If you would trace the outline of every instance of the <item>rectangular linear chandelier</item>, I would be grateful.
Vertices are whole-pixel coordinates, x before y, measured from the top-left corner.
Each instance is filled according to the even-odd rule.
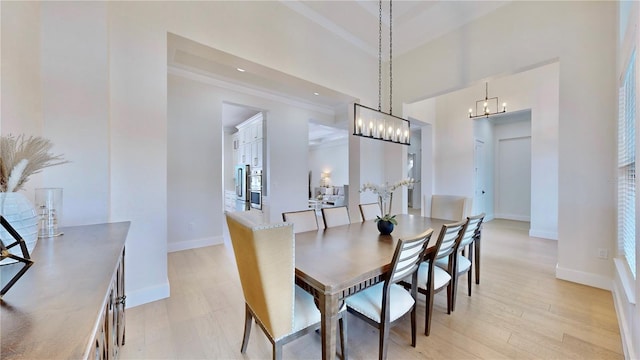
[[[407,145],[410,145],[410,122],[402,118],[389,114],[358,104],[354,104],[354,131],[353,135]]]
[[[402,118],[392,115],[392,85],[393,81],[392,72],[392,0],[389,1],[389,89],[389,114],[381,111],[382,58],[382,57],[382,0],[379,1],[379,44],[378,63],[379,67],[378,78],[378,110],[355,103],[354,106],[353,135],[379,140],[406,145],[410,145],[410,122]]]

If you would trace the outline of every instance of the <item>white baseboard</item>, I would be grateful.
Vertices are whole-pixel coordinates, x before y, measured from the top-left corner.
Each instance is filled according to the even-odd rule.
[[[494,213],[494,217],[500,219],[512,220],[519,221],[530,222],[530,216],[517,215],[513,214],[496,213],[495,215]]]
[[[126,309],[130,308],[166,298],[170,297],[170,286],[168,278],[165,283],[157,286],[151,287],[146,288],[135,291],[126,291]]]
[[[558,234],[557,232],[547,231],[542,230],[530,229],[529,232],[529,236],[531,237],[535,237],[553,240],[558,240]]]
[[[556,266],[556,278],[573,282],[577,283],[602,289],[611,291],[613,279],[601,275],[590,273],[580,271],[571,269],[563,268],[557,265]]]
[[[223,244],[223,236],[216,236],[214,237],[209,237],[177,242],[171,242],[167,244],[167,250],[169,253],[179,251],[199,248],[214,245]]]

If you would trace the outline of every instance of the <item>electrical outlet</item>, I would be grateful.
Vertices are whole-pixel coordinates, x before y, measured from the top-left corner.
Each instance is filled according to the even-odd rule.
[[[195,223],[193,222],[189,222],[188,225],[189,230],[192,234],[194,231]]]
[[[608,259],[608,250],[604,248],[599,248],[598,251],[598,258],[601,259]]]

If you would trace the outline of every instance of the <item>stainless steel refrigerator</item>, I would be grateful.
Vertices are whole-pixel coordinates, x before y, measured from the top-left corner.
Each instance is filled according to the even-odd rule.
[[[247,164],[239,164],[235,166],[235,181],[236,203],[236,211],[246,211],[250,210],[249,193],[249,188],[248,184],[250,171],[250,166]]]

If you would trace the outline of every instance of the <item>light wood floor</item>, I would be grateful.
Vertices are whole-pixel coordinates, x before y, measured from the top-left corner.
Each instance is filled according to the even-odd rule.
[[[410,346],[410,318],[402,319],[391,331],[388,359],[623,359],[622,345],[611,292],[554,279],[557,249],[556,241],[528,237],[528,223],[500,220],[485,223],[483,237],[481,285],[473,285],[472,298],[466,295],[466,285],[459,287],[456,311],[447,316],[445,291],[436,295],[431,334],[428,338],[423,335],[424,299],[420,297],[418,311],[418,339],[416,349]],[[240,353],[244,316],[244,301],[232,254],[227,244],[168,254],[168,264],[171,298],[129,309],[126,313],[126,343],[121,352],[121,359],[271,359],[271,345],[258,327],[254,325],[246,355]],[[348,342],[350,359],[377,359],[378,331],[349,314]],[[310,334],[284,346],[284,359],[319,359],[321,354],[320,335]]]

